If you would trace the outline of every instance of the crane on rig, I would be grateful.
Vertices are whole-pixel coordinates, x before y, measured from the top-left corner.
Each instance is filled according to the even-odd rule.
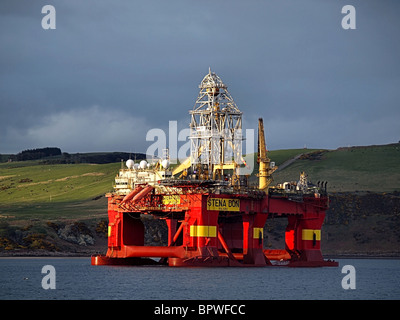
[[[269,186],[273,180],[272,173],[278,169],[278,167],[274,165],[271,165],[271,161],[267,154],[267,150],[265,141],[264,130],[263,119],[259,117],[258,128],[258,153],[257,161],[259,165],[259,171],[258,175],[259,181],[259,189],[267,193]]]

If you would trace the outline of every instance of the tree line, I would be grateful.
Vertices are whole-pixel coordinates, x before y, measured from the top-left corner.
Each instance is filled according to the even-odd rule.
[[[60,156],[62,153],[60,148],[54,147],[45,147],[47,148],[42,148],[30,149],[22,151],[19,153],[10,157],[13,161],[19,161],[36,160],[48,157],[56,156]]]
[[[48,147],[42,148],[24,150],[17,154],[7,155],[0,155],[0,162],[15,161],[41,160],[40,164],[65,164],[88,163],[102,164],[118,162],[122,160],[134,159],[139,160],[146,159],[145,154],[139,153],[113,152],[91,153],[72,153],[62,152],[60,148],[54,147]]]

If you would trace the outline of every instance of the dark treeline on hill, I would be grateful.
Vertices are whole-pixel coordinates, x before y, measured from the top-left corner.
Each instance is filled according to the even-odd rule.
[[[130,159],[137,160],[141,160],[146,159],[146,154],[136,153],[115,152],[105,153],[82,153],[70,154],[63,152],[61,158],[57,159],[49,158],[51,159],[43,159],[42,164],[66,164],[87,163],[102,164],[119,162],[122,160],[126,160]]]
[[[21,152],[14,156],[9,157],[16,161],[38,160],[39,159],[45,158],[47,157],[58,156],[62,154],[60,148],[52,147],[47,147],[45,148],[29,149]]]
[[[14,154],[8,155],[0,155],[0,162],[13,161],[41,160],[40,164],[67,164],[88,163],[101,164],[118,162],[122,160],[127,160],[130,158],[134,160],[139,160],[146,159],[145,154],[139,153],[113,152],[85,153],[72,153],[62,152],[60,148],[50,147],[43,148],[31,149],[25,150],[15,155]]]

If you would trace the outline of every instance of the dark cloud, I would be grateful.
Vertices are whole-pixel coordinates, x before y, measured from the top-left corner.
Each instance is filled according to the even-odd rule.
[[[17,0],[0,2],[0,153],[15,152],[28,148],[52,145],[68,152],[99,151],[145,151],[150,143],[144,138],[150,128],[168,129],[168,120],[177,120],[179,129],[186,127],[190,120],[188,112],[193,106],[198,93],[198,85],[210,67],[221,77],[244,115],[244,126],[256,129],[258,117],[264,117],[269,148],[317,147],[334,148],[341,146],[397,142],[400,136],[399,121],[400,45],[398,38],[400,4],[395,1],[353,1],[357,11],[357,30],[341,29],[341,9],[345,1],[207,1],[196,2],[180,1],[147,1],[137,2],[115,1],[29,1]],[[41,25],[41,7],[50,3],[56,7],[57,30],[42,30]]]

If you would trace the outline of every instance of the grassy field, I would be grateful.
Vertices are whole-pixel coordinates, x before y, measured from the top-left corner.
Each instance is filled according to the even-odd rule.
[[[22,204],[35,203],[81,201],[101,195],[106,192],[112,190],[114,179],[120,165],[119,163],[105,164],[70,164],[48,165],[40,165],[38,161],[27,161],[0,164],[0,204],[13,204],[17,203]]]
[[[314,157],[312,153],[299,159],[282,171],[278,171],[274,176],[275,183],[298,179],[300,171],[305,171],[308,175],[309,179],[315,183],[318,181],[328,181],[328,191],[334,192],[355,191],[363,191],[386,192],[400,190],[400,144],[387,145],[343,148],[335,150],[324,150],[322,153],[316,152]],[[270,159],[274,160],[272,154]]]
[[[101,164],[74,164],[42,165],[37,161],[26,161],[0,164],[0,220],[5,219],[8,223],[17,224],[29,222],[71,219],[81,220],[105,218],[107,213],[107,202],[104,194],[112,189],[114,178],[120,167],[121,163]]]
[[[269,151],[268,156],[271,160],[272,161],[278,166],[282,165],[284,162],[295,157],[296,156],[301,154],[305,154],[317,151],[320,149],[285,149],[283,150],[275,150]]]

